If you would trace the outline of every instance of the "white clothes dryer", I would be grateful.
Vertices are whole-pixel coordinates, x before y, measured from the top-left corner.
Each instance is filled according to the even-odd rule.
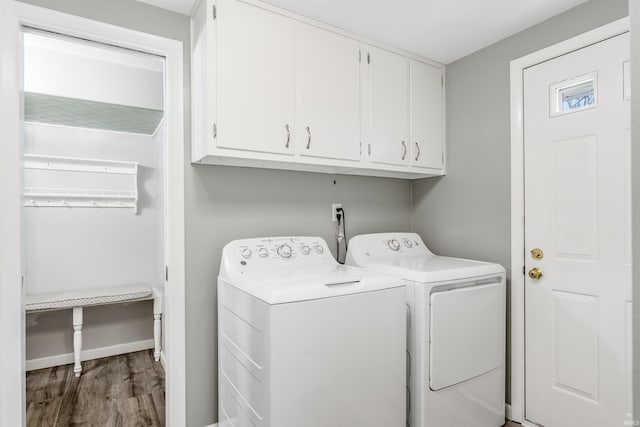
[[[324,240],[317,237],[274,237],[232,241],[223,248],[218,287],[219,426],[250,427],[404,427],[406,420],[405,380],[406,370],[406,324],[405,291],[402,281],[395,277],[337,263]]]
[[[434,255],[416,233],[383,233],[356,236],[349,241],[346,263],[363,267],[372,272],[391,274],[403,279],[406,286],[409,325],[407,331],[407,392],[408,410],[407,425],[414,427],[436,427],[457,426],[492,427],[502,426],[505,421],[505,338],[506,300],[505,269],[498,264],[488,263]]]

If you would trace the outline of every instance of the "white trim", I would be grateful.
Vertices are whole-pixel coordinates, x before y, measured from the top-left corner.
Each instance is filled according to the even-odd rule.
[[[21,238],[20,154],[21,148],[19,94],[19,67],[20,61],[18,23],[13,1],[0,0],[0,128],[2,132],[0,139],[0,197],[2,209],[2,218],[0,222],[0,288],[0,336],[2,340],[2,350],[0,356],[0,426],[23,426],[25,422],[24,349],[24,313],[22,302],[21,276],[23,272]]]
[[[505,406],[505,418],[509,420],[513,420],[512,417],[512,408],[510,404],[506,403]]]
[[[218,423],[213,423],[215,424],[211,424],[207,426],[204,427],[218,427]]]
[[[113,356],[150,349],[154,348],[154,339],[148,339],[146,340],[138,341],[84,350],[81,353],[81,360],[84,361]],[[66,353],[57,355],[28,360],[25,363],[25,371],[30,371],[74,363],[74,353]]]
[[[3,13],[5,13],[4,3],[10,3],[16,10],[20,24],[164,56],[166,60],[165,91],[166,148],[167,228],[166,248],[169,272],[169,280],[165,289],[166,299],[165,346],[171,354],[166,373],[166,389],[167,423],[169,427],[186,425],[185,296],[184,173],[184,146],[183,47],[181,42],[51,10],[15,1],[3,0]],[[18,156],[14,155],[18,148],[13,143],[14,137],[3,127],[4,136],[8,138],[9,144],[0,144],[0,161],[5,161],[0,170],[3,175],[16,174],[1,180],[4,194],[7,183],[13,185],[17,178]],[[12,313],[22,306],[21,298],[11,294],[11,300],[2,300],[2,325],[11,325],[14,330],[20,321],[17,317],[5,320],[4,313]],[[14,237],[3,232],[2,247],[2,258],[5,262],[5,252],[15,264],[19,262],[13,254],[19,246]],[[9,358],[9,352],[15,359],[23,347],[3,337],[3,344],[10,342],[3,351],[3,357]],[[18,70],[19,58],[14,49],[8,49],[13,54],[8,63],[3,61],[3,66]],[[19,229],[21,219],[3,216],[3,220],[7,218],[9,230]],[[6,372],[13,376],[16,366],[3,364],[1,368],[4,386]],[[9,208],[13,199],[19,204],[19,198],[12,197],[16,187],[2,200],[6,200]],[[24,391],[23,381],[12,384],[14,396],[19,396],[18,386]],[[5,425],[24,425],[23,415],[19,415],[20,422],[1,423]],[[0,420],[4,420],[2,413],[11,411],[0,411]],[[24,395],[22,395],[22,409],[24,413]],[[20,406],[16,403],[11,407],[16,408]],[[13,112],[16,104],[8,112]],[[11,209],[3,209],[4,214]]]
[[[164,350],[162,350],[160,354],[160,362],[165,372],[166,372],[166,362]]]
[[[539,51],[511,61],[510,68],[511,130],[511,403],[511,419],[518,422],[523,422],[525,414],[525,367],[524,282],[524,203],[523,100],[523,71],[527,68],[618,35],[629,31],[630,25],[628,17],[613,22]]]

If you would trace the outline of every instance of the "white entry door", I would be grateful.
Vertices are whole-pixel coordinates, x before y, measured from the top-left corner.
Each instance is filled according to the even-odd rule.
[[[629,35],[623,34],[524,70],[525,236],[526,275],[525,280],[525,379],[526,387],[525,418],[531,422],[548,427],[585,427],[622,426],[631,411],[631,333],[630,106],[625,97],[624,82],[630,54]]]

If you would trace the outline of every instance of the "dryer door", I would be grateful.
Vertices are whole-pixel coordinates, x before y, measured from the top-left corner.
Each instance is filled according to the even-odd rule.
[[[430,296],[430,365],[429,384],[431,389],[435,391],[464,381],[503,366],[505,357],[505,285],[503,280],[494,283],[432,292]]]

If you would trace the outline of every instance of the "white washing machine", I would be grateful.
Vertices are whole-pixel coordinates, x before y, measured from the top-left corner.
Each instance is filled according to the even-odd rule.
[[[407,336],[408,349],[407,390],[408,409],[407,424],[413,427],[437,427],[456,426],[493,427],[502,426],[505,421],[505,340],[506,297],[505,271],[502,265],[433,255],[416,233],[383,233],[356,236],[350,240],[346,262],[374,272],[393,274],[402,279],[406,285],[409,326]]]
[[[276,237],[231,241],[223,250],[218,286],[219,422],[222,426],[247,427],[389,427],[404,426],[406,421],[406,308],[404,283],[396,277],[338,264],[332,256],[325,241],[317,237]]]

